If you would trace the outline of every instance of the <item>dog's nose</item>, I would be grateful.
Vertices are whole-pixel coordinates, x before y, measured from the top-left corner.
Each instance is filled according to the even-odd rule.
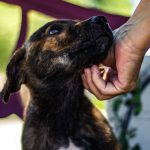
[[[92,16],[94,17],[90,18],[90,22],[92,23],[101,24],[107,24],[107,21],[105,17],[103,16]]]

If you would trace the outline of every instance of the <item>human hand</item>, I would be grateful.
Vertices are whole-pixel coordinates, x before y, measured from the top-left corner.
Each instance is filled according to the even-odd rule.
[[[90,68],[86,68],[82,77],[84,87],[90,91],[92,93],[99,99],[108,99],[120,94],[131,91],[135,88],[138,77],[139,72],[144,55],[144,52],[138,51],[134,44],[133,46],[129,37],[131,37],[126,34],[126,31],[131,29],[132,25],[130,26],[125,24],[114,32],[114,44],[109,53],[107,57],[102,63],[107,66],[109,66],[109,68],[105,68],[105,73],[103,78],[100,74],[99,67],[95,65]]]
[[[130,18],[125,24],[118,29],[114,31],[114,44],[107,57],[102,63],[103,64],[110,67],[105,73],[105,78],[101,77],[98,67],[95,65],[90,68],[85,68],[83,76],[82,74],[83,85],[99,99],[108,99],[120,94],[131,91],[135,88],[143,58],[146,52],[150,46],[150,26],[149,28],[150,22],[150,1],[148,0],[141,0],[139,5],[132,16]]]

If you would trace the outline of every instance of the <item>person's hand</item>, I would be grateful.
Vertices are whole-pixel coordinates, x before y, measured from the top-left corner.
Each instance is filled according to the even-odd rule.
[[[133,44],[134,42],[132,38],[134,38],[128,34],[127,35],[127,30],[131,32],[131,28],[134,28],[135,32],[137,32],[133,26],[134,25],[128,25],[126,24],[124,25],[114,32],[114,37],[115,39],[114,44],[107,57],[102,63],[110,68],[106,68],[105,71],[104,77],[101,77],[100,71],[98,67],[98,66],[95,65],[90,68],[86,68],[82,77],[84,87],[90,91],[92,93],[99,99],[103,100],[104,99],[108,99],[120,94],[133,90],[135,88],[139,72],[141,65],[145,52],[142,50],[139,51],[138,48],[140,48],[140,43],[136,44]],[[138,37],[134,37],[136,42],[140,39],[135,39],[140,37]]]
[[[114,44],[109,53],[107,57],[102,63],[103,64],[110,67],[111,68],[104,69],[106,70],[103,77],[101,75],[99,68],[95,65],[90,68],[86,68],[82,77],[84,87],[94,94],[98,99],[108,99],[115,96],[132,90],[135,88],[143,58],[146,52],[150,46],[150,1],[148,0],[141,0],[139,5],[136,10],[132,16],[127,22],[127,23],[122,26],[114,32]]]
[[[143,58],[150,45],[150,2],[149,0],[141,0],[139,5],[136,10],[132,16],[127,22],[127,23],[122,26],[114,32],[114,44],[107,57],[102,63],[103,64],[110,67],[111,68],[107,68],[104,77],[101,77],[101,75],[98,66],[95,65],[90,68],[86,68],[82,77],[84,87],[94,94],[98,99],[108,99],[120,94],[131,91],[135,88]]]

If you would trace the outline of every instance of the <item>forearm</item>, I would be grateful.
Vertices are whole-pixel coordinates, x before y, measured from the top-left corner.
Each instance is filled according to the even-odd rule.
[[[148,49],[150,46],[150,0],[141,0],[141,1],[131,18],[128,20],[127,24],[129,27],[129,31],[127,33],[127,39],[129,36],[129,40],[134,44],[132,44],[137,51],[136,53],[139,54],[145,54],[145,53]]]

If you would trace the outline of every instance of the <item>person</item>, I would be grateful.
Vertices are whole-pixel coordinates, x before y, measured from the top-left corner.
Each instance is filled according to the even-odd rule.
[[[136,87],[136,83],[138,78],[139,72],[144,56],[150,45],[150,1],[148,0],[141,0],[138,6],[133,14],[125,24],[124,24],[116,30],[114,32],[114,44],[107,57],[102,63],[103,64],[110,67],[109,71],[107,71],[108,76],[109,78],[104,79],[100,76],[100,72],[99,71],[98,66],[94,65],[90,68],[86,68],[82,76],[82,79],[84,87],[92,93],[99,99],[102,100],[109,99],[117,95],[122,94],[128,92],[132,90]]]

